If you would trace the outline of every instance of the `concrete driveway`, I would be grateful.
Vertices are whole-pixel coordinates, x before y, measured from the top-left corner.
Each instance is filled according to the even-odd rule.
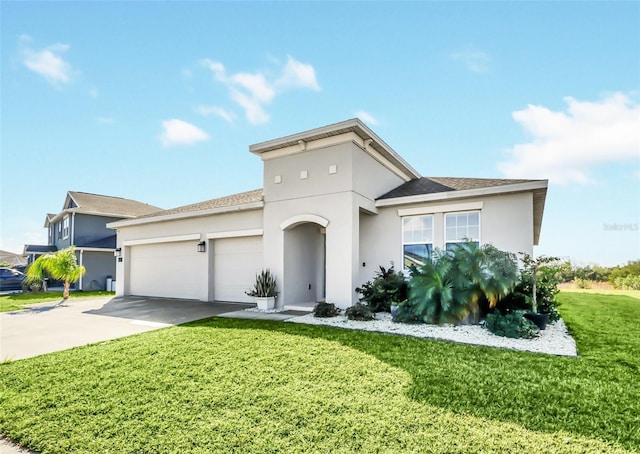
[[[16,360],[88,344],[130,335],[240,310],[254,305],[235,303],[214,303],[186,300],[140,297],[102,298],[71,299],[63,303],[43,303],[22,311],[0,313],[0,360]]]

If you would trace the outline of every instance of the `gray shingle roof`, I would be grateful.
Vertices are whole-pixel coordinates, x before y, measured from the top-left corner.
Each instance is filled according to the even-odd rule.
[[[162,210],[161,208],[129,199],[88,193],[72,191],[69,191],[68,194],[74,204],[69,204],[65,201],[65,208],[79,213],[100,214],[125,217],[137,217],[143,215],[147,215]]]
[[[432,194],[453,191],[468,190],[493,187],[530,182],[539,180],[513,179],[464,178],[446,177],[421,177],[421,178],[409,181],[403,184],[381,196],[377,199],[386,199],[426,194]]]
[[[263,189],[257,189],[250,191],[244,192],[205,201],[182,206],[167,210],[163,210],[145,215],[138,216],[137,219],[171,215],[185,213],[191,213],[219,208],[223,208],[259,202],[263,200]]]

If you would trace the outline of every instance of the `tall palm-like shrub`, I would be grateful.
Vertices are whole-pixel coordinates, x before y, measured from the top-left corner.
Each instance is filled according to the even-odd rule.
[[[409,283],[408,298],[407,304],[400,309],[400,318],[414,319],[433,324],[439,324],[455,322],[465,317],[469,311],[464,290],[456,284],[454,261],[451,255],[436,251],[431,259],[426,261],[424,265],[419,268],[412,268],[412,277]],[[404,314],[407,310],[410,314]]]
[[[72,246],[63,250],[42,255],[37,258],[35,262],[31,264],[27,270],[26,275],[27,282],[33,284],[40,284],[45,278],[50,277],[56,280],[60,280],[64,282],[63,299],[68,300],[70,284],[76,282],[85,274],[86,270],[84,266],[77,264],[75,253],[75,247]]]
[[[412,277],[409,283],[408,302],[403,311],[410,312],[401,314],[403,318],[421,320],[428,323],[457,323],[466,318],[469,322],[477,323],[482,315],[495,307],[501,299],[510,294],[518,281],[517,261],[514,254],[501,251],[491,245],[480,246],[472,242],[465,242],[458,245],[454,251],[446,252],[435,251],[433,257],[421,267],[412,269]]]
[[[465,242],[459,244],[453,253],[453,259],[458,272],[456,276],[456,284],[464,289],[470,305],[471,321],[478,322],[481,315],[485,314],[496,307],[498,302],[510,294],[518,282],[518,273],[517,260],[515,254],[502,251],[490,244],[480,246],[474,242]]]

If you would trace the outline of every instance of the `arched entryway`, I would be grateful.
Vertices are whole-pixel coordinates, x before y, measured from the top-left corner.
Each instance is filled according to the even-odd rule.
[[[284,270],[282,284],[283,301],[286,306],[310,307],[325,299],[326,287],[326,232],[325,228],[328,222],[322,218],[313,217],[300,219],[287,225],[283,226],[284,242]]]

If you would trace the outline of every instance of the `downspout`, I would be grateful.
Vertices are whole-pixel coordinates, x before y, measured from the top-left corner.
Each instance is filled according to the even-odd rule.
[[[71,222],[71,232],[70,245],[75,245],[75,212],[72,213]]]

